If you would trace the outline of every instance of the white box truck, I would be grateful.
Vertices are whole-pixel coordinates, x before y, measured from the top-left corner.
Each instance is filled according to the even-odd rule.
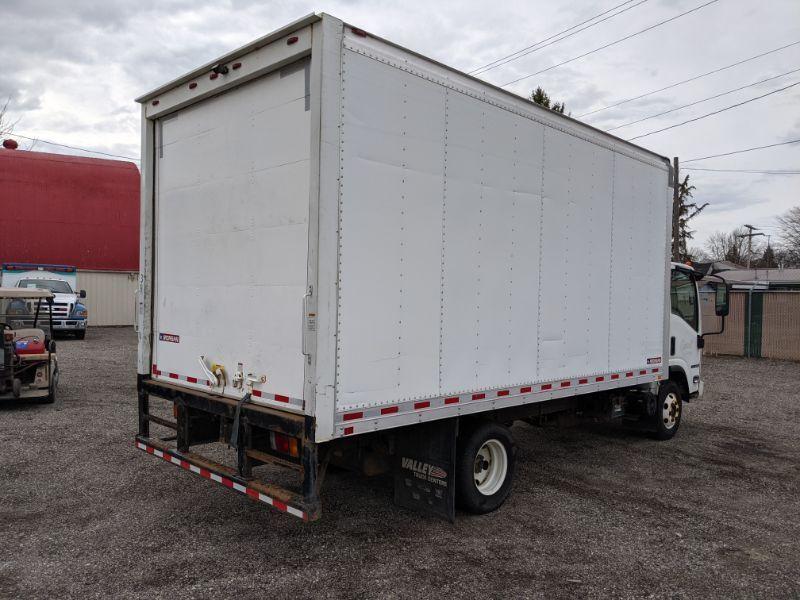
[[[393,471],[397,504],[453,518],[456,504],[478,514],[498,508],[510,491],[516,453],[508,425],[517,419],[546,424],[556,415],[629,420],[669,439],[679,427],[682,403],[700,392],[700,325],[694,272],[668,261],[672,182],[668,159],[542,107],[324,14],[314,13],[142,96],[142,211],[138,373],[139,425],[136,447],[290,514],[312,521],[321,515],[319,489],[328,463],[356,467],[368,473]],[[276,464],[297,473],[297,487],[267,481]],[[172,403],[175,420],[155,414],[153,398]],[[727,311],[727,289],[719,287],[717,313]],[[150,432],[153,425],[173,431],[164,437]]]

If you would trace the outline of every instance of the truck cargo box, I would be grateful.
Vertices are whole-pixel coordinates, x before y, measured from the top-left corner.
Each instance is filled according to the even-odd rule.
[[[466,413],[657,380],[661,376],[666,339],[670,170],[667,159],[349,26],[332,17],[311,15],[143,97],[144,131],[139,373],[176,385],[238,400],[252,386],[252,402],[313,417],[315,442]],[[215,385],[207,370],[214,366],[226,376]]]

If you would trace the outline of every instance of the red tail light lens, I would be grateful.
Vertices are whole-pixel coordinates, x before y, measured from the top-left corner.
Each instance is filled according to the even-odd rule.
[[[275,432],[270,432],[270,443],[271,447],[275,452],[295,457],[299,457],[298,444],[298,439]]]

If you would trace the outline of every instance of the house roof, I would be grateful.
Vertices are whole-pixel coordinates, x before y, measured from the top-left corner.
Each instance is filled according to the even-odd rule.
[[[788,284],[787,283],[800,285],[800,268],[788,268],[784,269],[736,269],[719,272],[716,274],[730,283]]]

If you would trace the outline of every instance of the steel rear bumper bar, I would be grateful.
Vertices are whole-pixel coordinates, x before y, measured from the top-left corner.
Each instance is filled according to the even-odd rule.
[[[234,470],[199,456],[189,453],[181,453],[169,448],[163,442],[140,436],[136,436],[136,447],[165,461],[245,495],[252,499],[268,505],[279,511],[295,516],[307,521],[316,518],[307,508],[303,507],[302,499],[288,491],[278,487],[254,481],[248,481],[238,477]]]
[[[320,471],[316,443],[309,439],[308,432],[313,431],[313,421],[308,417],[250,403],[241,405],[239,438],[241,442],[237,452],[237,464],[235,468],[221,464],[191,451],[192,445],[220,442],[220,426],[231,427],[237,404],[235,400],[161,381],[140,374],[138,381],[139,429],[135,442],[136,448],[283,512],[310,521],[316,520],[322,515],[318,491],[318,475]],[[298,472],[301,478],[300,492],[255,479],[252,470],[256,466],[269,463],[289,467]],[[259,442],[270,431],[297,438],[301,446],[299,458],[294,463],[265,453]],[[174,403],[175,421],[150,414],[150,399],[152,395]],[[176,448],[150,434],[150,423],[175,430]]]

